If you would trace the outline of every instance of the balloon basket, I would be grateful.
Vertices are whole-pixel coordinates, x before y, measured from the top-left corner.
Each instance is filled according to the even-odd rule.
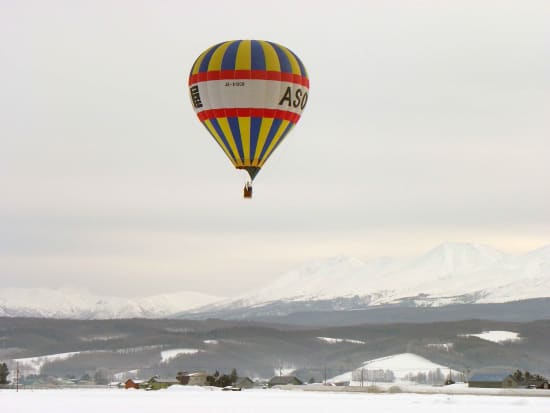
[[[252,190],[252,185],[249,183],[247,183],[244,188],[243,191],[243,196],[245,199],[249,199],[252,198],[253,191]]]

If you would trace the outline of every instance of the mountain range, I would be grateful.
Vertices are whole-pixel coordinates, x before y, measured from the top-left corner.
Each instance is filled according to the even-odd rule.
[[[262,315],[285,315],[300,311],[319,311],[352,310],[386,307],[437,307],[462,304],[502,303],[546,297],[550,297],[550,244],[523,255],[510,255],[485,245],[465,243],[444,243],[419,256],[406,260],[383,258],[365,262],[349,256],[341,256],[310,262],[283,274],[262,288],[235,298],[223,298],[192,292],[183,292],[133,299],[114,297],[103,297],[71,290],[26,289],[12,288],[0,289],[0,316],[46,317],[87,319],[104,318],[129,318],[196,317],[244,318]]]
[[[546,297],[550,297],[550,244],[520,256],[509,255],[485,245],[462,243],[444,243],[418,257],[406,260],[384,258],[363,262],[352,257],[340,256],[321,261],[311,262],[284,274],[266,286],[252,293],[208,305],[193,311],[200,315],[214,317],[223,315],[244,318],[255,315],[267,316],[288,314],[299,311],[319,311],[354,310],[384,306],[437,307],[460,304],[474,304],[501,303]]]
[[[162,294],[139,298],[128,298],[96,295],[88,292],[72,288],[53,289],[35,288],[28,289],[22,288],[1,288],[0,293],[0,317],[33,317],[79,319],[111,319],[134,318],[158,318],[169,317],[175,313],[214,302],[219,301],[220,297],[189,291],[184,291],[167,294]]]

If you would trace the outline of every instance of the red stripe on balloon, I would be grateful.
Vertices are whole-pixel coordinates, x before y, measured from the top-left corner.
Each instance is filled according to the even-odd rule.
[[[297,123],[300,118],[300,115],[293,112],[280,110],[251,108],[234,108],[232,109],[219,109],[205,110],[198,113],[197,115],[201,121],[203,121],[215,118],[234,117],[249,117],[272,118],[290,121],[293,123]]]
[[[309,88],[309,80],[307,77],[296,74],[279,72],[277,71],[251,70],[226,70],[222,71],[210,71],[197,73],[190,76],[188,84],[190,85],[201,82],[213,80],[230,80],[234,79],[245,80],[252,80],[256,79],[265,80],[273,80],[293,83],[301,85]]]

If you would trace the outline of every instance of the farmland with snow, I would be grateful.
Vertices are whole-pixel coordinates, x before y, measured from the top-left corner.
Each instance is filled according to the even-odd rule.
[[[425,375],[434,374],[438,371],[445,376],[449,371],[449,367],[435,363],[423,357],[410,353],[403,353],[366,361],[355,369],[331,378],[329,382],[337,383],[342,382],[348,382],[352,385],[359,385],[361,374],[365,380],[377,381],[408,382],[412,376]],[[383,372],[392,372],[388,375],[392,376],[389,380],[383,376]],[[457,378],[461,373],[457,371],[451,371]],[[382,372],[380,377],[373,376],[374,372]]]
[[[227,392],[189,386],[178,386],[164,390],[149,392],[137,390],[102,389],[71,389],[26,391],[0,390],[0,395],[4,411],[34,413],[48,411],[59,413],[71,413],[76,411],[84,413],[110,412],[123,406],[123,411],[145,413],[195,410],[207,413],[219,412],[229,409],[234,412],[256,412],[260,410],[264,413],[324,412],[369,410],[394,412],[405,411],[409,413],[439,413],[443,410],[450,412],[486,413],[488,411],[497,411],[503,413],[545,413],[550,411],[550,397],[543,397],[429,394],[389,394],[347,393],[270,390],[251,390],[239,392]]]
[[[512,342],[516,342],[521,340],[520,334],[516,332],[506,331],[486,331],[476,334],[463,334],[462,337],[476,337],[488,341],[496,343]]]

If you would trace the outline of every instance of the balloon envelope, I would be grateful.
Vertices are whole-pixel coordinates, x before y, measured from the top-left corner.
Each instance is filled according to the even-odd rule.
[[[236,40],[223,42],[209,48],[198,57],[192,67],[189,78],[189,88],[191,101],[197,116],[219,145],[236,168],[247,170],[253,180],[273,152],[298,121],[307,103],[309,88],[309,80],[304,65],[294,53],[285,47],[271,42],[258,40]]]

